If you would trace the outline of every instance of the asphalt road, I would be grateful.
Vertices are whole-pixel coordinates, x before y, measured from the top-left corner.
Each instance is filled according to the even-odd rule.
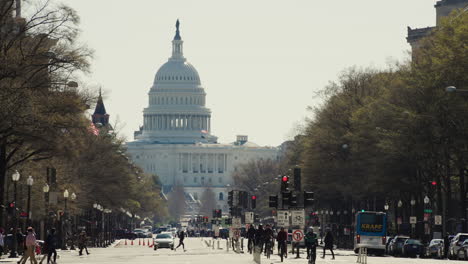
[[[239,254],[235,253],[231,250],[227,253],[225,240],[222,240],[221,246],[223,249],[214,249],[207,247],[205,241],[209,239],[193,238],[187,238],[185,242],[186,246],[186,251],[184,252],[181,247],[175,251],[168,249],[159,249],[156,251],[149,247],[145,240],[145,246],[134,243],[133,247],[128,241],[126,246],[125,241],[121,241],[113,247],[105,248],[90,248],[90,255],[78,256],[78,251],[69,251],[59,252],[60,257],[57,261],[58,264],[72,263],[95,264],[119,263],[136,264],[150,263],[173,264],[232,264],[245,263],[254,264],[252,255],[248,254]],[[429,259],[419,259],[369,256],[367,263],[372,264],[431,264],[454,263],[464,263],[464,261],[456,261]],[[357,258],[355,254],[351,251],[336,250],[336,260],[331,260],[331,255],[326,255],[325,259],[318,258],[316,264],[334,263],[349,264],[356,263]],[[304,253],[300,259],[295,259],[290,253],[289,258],[282,263],[289,264],[307,263]],[[263,256],[260,262],[266,264],[275,263],[281,263],[280,259],[277,255],[273,255],[270,260]],[[17,263],[12,259],[8,259],[2,258],[0,262],[6,262]]]

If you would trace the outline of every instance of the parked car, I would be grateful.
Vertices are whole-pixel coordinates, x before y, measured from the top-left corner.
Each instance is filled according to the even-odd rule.
[[[118,239],[129,239],[133,240],[133,239],[137,238],[137,234],[126,229],[119,229],[115,231],[116,237]]]
[[[172,233],[166,232],[158,234],[157,234],[153,241],[154,241],[154,247],[153,245],[154,250],[156,250],[160,248],[169,248],[172,250],[174,250],[174,238],[172,235]]]
[[[407,239],[404,243],[402,249],[402,255],[408,257],[424,256],[424,246],[420,240],[412,239]]]
[[[404,243],[410,237],[406,236],[395,236],[392,240],[389,245],[389,254],[394,256],[401,255]]]
[[[432,239],[429,244],[426,250],[426,256],[429,257],[443,258],[444,254],[444,240],[442,239]]]
[[[457,255],[463,243],[467,238],[468,240],[468,233],[458,233],[451,241],[449,246],[449,250],[448,254],[449,259],[454,259],[459,257]]]
[[[134,233],[136,234],[138,238],[151,238],[152,236],[152,232],[151,232],[147,229],[140,228],[136,228],[135,230],[134,228]]]
[[[462,260],[460,259],[467,260],[468,258],[468,239],[466,239],[461,245],[457,252],[455,256],[457,258],[455,259]]]

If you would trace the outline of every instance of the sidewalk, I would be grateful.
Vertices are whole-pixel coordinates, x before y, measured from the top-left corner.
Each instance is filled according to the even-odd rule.
[[[57,263],[61,258],[66,257],[71,257],[76,255],[77,257],[79,254],[79,250],[78,248],[74,250],[65,250],[57,249]],[[0,259],[0,263],[16,263],[21,259],[21,255],[17,258],[8,258],[9,254],[5,254],[7,255],[3,255]],[[111,244],[108,248],[112,248],[119,244],[120,240],[116,240],[115,242]],[[88,248],[89,251],[100,250],[105,249],[107,248]],[[36,255],[36,260],[39,262],[43,255]],[[46,259],[43,263],[47,263]],[[29,260],[26,262],[29,263]]]

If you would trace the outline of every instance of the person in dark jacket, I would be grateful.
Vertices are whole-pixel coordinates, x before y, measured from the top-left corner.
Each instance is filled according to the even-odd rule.
[[[78,237],[79,255],[82,255],[83,249],[85,249],[87,255],[91,254],[88,251],[87,246],[88,238],[86,234],[86,231],[82,230],[79,236]]]
[[[281,228],[277,235],[276,239],[278,243],[278,255],[282,254],[281,253],[281,247],[284,247],[284,252],[286,259],[287,257],[287,241],[288,235],[284,228],[285,227],[281,227]]]
[[[449,245],[450,247],[449,233],[447,232],[444,238],[444,258],[447,259],[448,257]]]
[[[259,225],[257,231],[256,229],[255,238],[255,245],[260,248],[260,254],[263,250],[264,238],[264,230],[262,225]]]
[[[181,230],[178,235],[179,239],[179,243],[178,246],[173,250],[175,250],[181,246],[182,245],[184,252],[185,250],[186,252],[184,243],[183,241],[185,237],[185,232],[182,230]]]
[[[332,255],[332,259],[335,259],[333,249],[334,240],[331,231],[328,231],[325,236],[324,241],[325,244],[323,250],[323,254],[322,258],[325,258],[325,253],[326,249],[329,249],[331,251]]]
[[[57,253],[56,249],[57,247],[57,239],[55,235],[55,230],[56,229],[52,228],[46,238],[45,242],[45,246],[47,250],[48,254],[47,259],[47,263],[51,263],[50,259],[51,259],[52,254],[54,255],[53,259],[53,263],[56,263]]]
[[[247,233],[248,243],[248,249],[249,253],[252,253],[253,249],[255,245],[254,241],[255,239],[255,235],[256,231],[253,225],[250,225],[250,226]]]

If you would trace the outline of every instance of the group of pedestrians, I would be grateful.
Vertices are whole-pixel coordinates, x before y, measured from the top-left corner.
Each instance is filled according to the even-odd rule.
[[[246,235],[248,239],[248,249],[249,253],[253,252],[254,247],[258,247],[261,253],[266,253],[266,250],[273,250],[274,242],[276,239],[278,253],[279,255],[283,249],[284,256],[287,257],[287,245],[288,233],[282,226],[277,233],[272,229],[270,225],[266,225],[264,229],[262,225],[259,225],[257,230],[252,224],[247,231]],[[307,249],[307,258],[311,258],[315,263],[316,255],[316,249],[319,245],[317,233],[315,234],[312,227],[310,227],[305,236],[305,245]],[[328,229],[322,242],[324,243],[323,248],[323,253],[322,258],[325,258],[325,251],[329,249],[332,255],[332,260],[336,258],[333,251],[334,239],[331,231]]]
[[[24,264],[29,259],[32,264],[37,264],[38,262],[36,256],[41,254],[42,256],[38,263],[42,264],[47,258],[47,264],[51,264],[56,263],[57,257],[57,250],[58,242],[55,227],[49,230],[44,241],[38,241],[36,238],[36,233],[32,227],[28,227],[26,235],[21,232],[21,229],[17,229],[16,235],[17,241],[16,251],[21,257],[17,264]],[[0,258],[7,248],[11,251],[14,243],[12,238],[14,234],[13,229],[9,232],[12,234],[7,237],[4,233],[4,229],[0,228]],[[83,249],[88,254],[90,254],[87,248],[87,243],[88,239],[84,230],[78,235],[77,239],[79,250],[79,255],[83,255]]]
[[[20,259],[17,263],[20,264],[25,264],[28,258],[32,264],[37,264],[36,255],[41,253],[43,256],[39,263],[42,264],[47,257],[47,263],[56,263],[57,253],[56,249],[57,245],[57,241],[55,235],[55,229],[51,229],[48,234],[43,244],[44,245],[39,245],[33,228],[29,227],[27,230],[27,234],[24,243],[20,244],[25,248],[24,253]],[[41,248],[41,251],[36,249]]]

